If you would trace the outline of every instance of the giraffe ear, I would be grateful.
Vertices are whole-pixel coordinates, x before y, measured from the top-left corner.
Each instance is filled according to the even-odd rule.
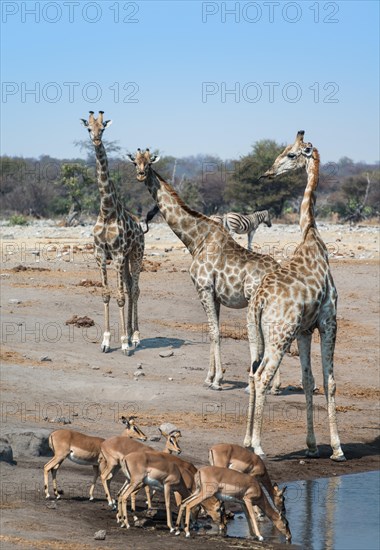
[[[150,160],[150,164],[152,164],[156,163],[160,160],[160,156],[156,155],[153,155]]]
[[[304,147],[302,151],[305,156],[310,157],[311,157],[313,151],[313,147],[311,143],[308,143],[306,147]]]
[[[104,129],[111,125],[112,124],[112,120],[108,120],[104,122],[103,121],[103,125]]]
[[[129,162],[135,163],[135,158],[132,154],[128,153],[127,153],[126,157]]]
[[[83,119],[80,119],[82,125],[85,125],[83,126],[88,127],[89,124],[87,120]]]

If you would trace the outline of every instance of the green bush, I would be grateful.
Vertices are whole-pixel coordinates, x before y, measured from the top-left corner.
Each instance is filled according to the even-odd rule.
[[[13,226],[18,225],[19,225],[23,226],[28,224],[28,222],[26,218],[22,215],[18,214],[13,214],[9,219],[9,225]]]

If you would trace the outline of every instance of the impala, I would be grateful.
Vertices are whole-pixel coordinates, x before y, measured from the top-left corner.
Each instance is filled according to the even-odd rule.
[[[278,511],[285,514],[285,495],[286,487],[279,489],[277,483],[272,484],[269,474],[263,461],[259,456],[249,449],[235,444],[222,444],[215,445],[209,449],[209,461],[212,466],[230,468],[254,476],[266,490],[275,506]]]
[[[197,470],[193,464],[166,453],[148,450],[130,453],[119,462],[127,480],[119,492],[117,521],[128,529],[130,527],[128,519],[126,503],[129,496],[144,486],[152,487],[164,491],[167,521],[170,532],[174,532],[172,521],[170,498],[171,490],[175,495],[177,506],[181,503],[183,499],[189,496],[195,487],[195,477]],[[223,508],[216,498],[211,498],[203,502],[203,506],[212,519],[218,523],[221,530],[224,524],[224,515]]]
[[[131,452],[147,450],[154,450],[153,448],[145,445],[137,441],[118,436],[104,440],[101,444],[99,456],[99,463],[101,480],[105,491],[109,506],[114,507],[115,503],[111,496],[110,489],[110,485],[111,481],[120,469],[120,463],[123,458]],[[160,433],[166,440],[164,452],[169,454],[174,453],[180,454],[181,450],[179,446],[178,440],[181,435],[180,430],[174,430],[168,433],[165,432],[159,428]],[[151,508],[151,500],[148,486],[146,492],[148,507]],[[132,499],[132,509],[135,510],[135,499],[133,494]]]
[[[249,528],[251,535],[255,534],[261,542],[263,539],[258,528],[253,508],[254,505],[258,505],[268,518],[269,517],[280,532],[285,535],[287,541],[291,542],[291,534],[287,520],[283,514],[273,509],[266,497],[260,485],[254,476],[236,471],[229,468],[222,468],[214,466],[207,466],[199,469],[195,476],[195,482],[196,488],[192,495],[183,501],[180,507],[176,525],[177,530],[176,535],[180,534],[180,530],[181,521],[184,509],[186,508],[186,514],[185,531],[186,537],[190,537],[189,522],[191,509],[207,499],[213,496],[222,501],[233,501],[241,503],[248,522]]]
[[[105,439],[100,437],[90,436],[70,429],[54,430],[49,437],[49,445],[54,454],[53,458],[44,466],[44,486],[46,498],[50,497],[48,486],[48,479],[50,470],[52,475],[54,495],[58,499],[61,497],[58,491],[56,478],[57,472],[63,461],[67,458],[76,463],[82,465],[90,465],[93,467],[94,475],[93,481],[89,491],[90,500],[93,500],[93,495],[95,484],[99,475],[99,466],[98,462],[101,446]],[[123,416],[120,421],[126,426],[120,438],[131,441],[135,439],[147,440],[145,434],[138,428],[134,422],[135,417],[128,418]]]

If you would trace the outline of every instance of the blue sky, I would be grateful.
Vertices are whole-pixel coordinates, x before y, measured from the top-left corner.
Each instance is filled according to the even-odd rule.
[[[104,110],[107,118],[113,119],[113,126],[107,129],[107,140],[118,140],[123,149],[133,151],[138,147],[151,147],[169,155],[216,154],[223,158],[236,158],[249,152],[254,141],[265,138],[287,143],[293,140],[297,130],[304,129],[308,140],[319,148],[323,161],[335,161],[344,156],[369,162],[379,159],[379,5],[377,1],[266,2],[166,1],[119,2],[111,1],[15,2],[2,0],[2,62],[1,133],[3,154],[39,157],[44,153],[60,158],[82,155],[72,142],[89,137],[78,121],[90,111]]]

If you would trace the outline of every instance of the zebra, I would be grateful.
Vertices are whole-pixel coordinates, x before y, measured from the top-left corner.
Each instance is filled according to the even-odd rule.
[[[248,215],[238,213],[230,212],[223,215],[214,215],[209,217],[220,223],[231,233],[244,234],[248,234],[248,250],[252,251],[252,241],[254,234],[261,223],[265,223],[270,228],[272,224],[270,215],[268,210],[258,211]]]

